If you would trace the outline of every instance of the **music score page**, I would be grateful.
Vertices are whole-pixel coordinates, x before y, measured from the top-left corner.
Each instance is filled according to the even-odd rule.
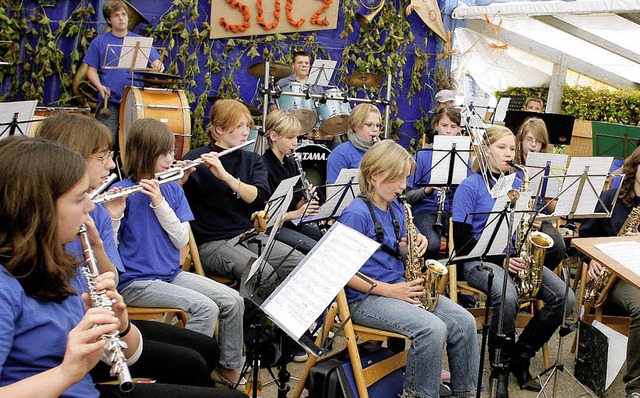
[[[594,246],[629,270],[640,276],[640,241],[623,241],[621,242],[614,242],[595,244]]]

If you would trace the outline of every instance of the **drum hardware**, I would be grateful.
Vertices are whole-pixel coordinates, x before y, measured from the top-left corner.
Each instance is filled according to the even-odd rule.
[[[367,87],[378,86],[382,81],[382,76],[378,74],[369,73],[365,72],[357,72],[352,74],[345,79],[345,83],[350,86],[355,87]]]
[[[294,73],[293,69],[288,65],[282,63],[274,62],[270,62],[268,67],[269,75],[275,78],[275,79],[279,79],[290,76]],[[267,69],[267,65],[264,61],[250,65],[247,69],[248,73],[255,77],[260,78],[264,77]]]
[[[369,7],[361,3],[362,6],[371,11],[369,14],[365,15],[358,13],[356,15],[356,20],[360,26],[362,30],[366,31],[370,31],[373,29],[372,22],[373,18],[382,10],[386,0],[380,0],[380,2],[377,6],[373,7]]]

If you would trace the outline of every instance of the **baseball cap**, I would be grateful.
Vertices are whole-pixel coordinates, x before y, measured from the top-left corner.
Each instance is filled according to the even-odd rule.
[[[435,97],[436,102],[445,103],[443,102],[453,101],[455,100],[455,96],[453,91],[449,90],[442,90],[438,92],[437,93]]]

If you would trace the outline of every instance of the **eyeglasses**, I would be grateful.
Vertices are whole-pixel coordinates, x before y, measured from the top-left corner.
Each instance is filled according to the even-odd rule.
[[[104,164],[106,165],[109,161],[113,159],[113,157],[114,151],[108,151],[107,153],[101,156],[97,156],[93,155],[89,157],[94,158],[99,160]]]
[[[375,126],[377,129],[381,129],[383,125],[380,123],[364,123],[364,126],[366,126],[371,129],[373,129]]]

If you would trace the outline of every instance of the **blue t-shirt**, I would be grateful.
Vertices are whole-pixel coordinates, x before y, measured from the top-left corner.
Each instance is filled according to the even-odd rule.
[[[135,280],[153,280],[157,279],[167,282],[172,281],[181,270],[180,265],[180,249],[174,246],[167,233],[162,227],[154,211],[150,206],[151,198],[144,194],[138,193],[129,196],[126,201],[126,207],[119,231],[119,252],[125,266],[126,272],[121,275],[118,289],[122,290]],[[168,204],[174,211],[181,223],[193,220],[193,216],[182,189],[176,181],[159,186],[161,191]],[[126,188],[135,185],[129,177],[113,186]]]
[[[405,281],[404,274],[405,265],[399,258],[395,257],[379,248],[364,264],[359,271],[369,277],[378,281],[392,284]],[[358,197],[352,201],[342,213],[339,219],[340,222],[358,231],[376,241],[375,226],[368,206],[362,198]],[[393,224],[392,212],[400,227],[399,232],[399,238],[406,237],[406,227],[403,206],[395,199],[390,205],[390,211],[383,211],[372,204],[378,222],[382,225],[384,232],[383,243],[392,249],[398,251],[399,249]],[[346,287],[347,298],[349,303],[362,299],[365,293]]]
[[[122,69],[104,68],[105,65],[109,67],[116,67],[122,48],[124,37],[117,37],[111,31],[96,37],[90,44],[84,57],[83,62],[94,68],[98,69],[101,81],[103,85],[110,88],[111,94],[109,98],[109,102],[117,103],[121,102],[125,87],[132,85],[132,77],[129,69]],[[151,49],[149,56],[149,64],[160,58],[159,54],[155,49]],[[132,32],[128,32],[127,36],[138,37],[142,37]],[[141,54],[138,56],[145,56]]]
[[[327,183],[330,184],[335,182],[339,174],[342,169],[351,169],[358,168],[361,160],[365,153],[357,148],[349,141],[347,141],[337,146],[328,157],[327,162]]]
[[[120,257],[117,246],[114,239],[113,228],[110,216],[103,204],[96,204],[94,210],[90,214],[97,228],[99,235],[103,242],[104,249],[107,255],[113,264],[117,269],[119,273],[125,272],[125,270]],[[84,259],[84,256],[81,244],[79,238],[74,241],[65,245],[65,250],[79,259]]]
[[[79,296],[69,296],[60,303],[37,300],[27,295],[18,281],[1,266],[0,271],[0,385],[5,386],[55,367],[61,364],[65,353],[68,334],[80,321],[85,313],[84,304]],[[61,396],[82,398],[99,396],[98,391],[94,388],[92,378],[88,375],[65,391]],[[78,293],[84,290],[78,284],[80,279],[75,279],[69,283]]]
[[[490,214],[469,214],[476,212],[490,212],[493,208],[496,199],[492,198],[488,190],[482,175],[479,173],[474,173],[468,177],[458,186],[454,195],[452,217],[453,222],[467,223],[471,225],[471,234],[477,239],[484,228]],[[513,184],[513,188],[519,188],[523,181],[516,177]]]

